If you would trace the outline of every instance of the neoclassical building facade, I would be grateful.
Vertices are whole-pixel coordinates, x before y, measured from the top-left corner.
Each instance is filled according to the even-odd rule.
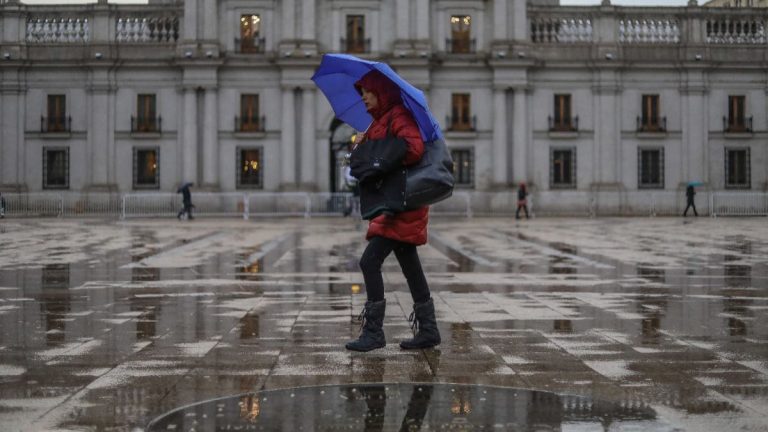
[[[391,64],[402,76],[425,91],[455,158],[458,187],[471,193],[505,191],[527,181],[542,207],[575,204],[594,191],[631,195],[651,191],[679,191],[692,180],[711,190],[766,190],[768,183],[768,49],[766,8],[702,8],[694,2],[683,8],[562,7],[550,1],[500,0],[190,0],[143,4],[31,5],[5,0],[0,10],[0,191],[172,191],[185,180],[210,191],[336,191],[344,188],[338,165],[353,131],[335,119],[329,105],[310,79],[324,52],[347,52]]]

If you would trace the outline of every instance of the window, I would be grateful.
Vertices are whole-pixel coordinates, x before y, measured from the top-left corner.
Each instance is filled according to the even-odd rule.
[[[571,117],[571,94],[554,94],[554,121],[550,120],[549,131],[573,131],[577,129],[576,120]]]
[[[146,149],[148,148],[133,148],[133,186],[137,189],[155,189],[159,188],[159,150],[156,148]]]
[[[645,131],[660,131],[665,130],[665,126],[659,116],[659,95],[655,94],[649,95],[642,95],[642,110],[641,121],[638,130]]]
[[[69,148],[65,148],[43,147],[43,189],[69,189]]]
[[[261,32],[261,19],[259,15],[253,14],[249,14],[247,15],[242,15],[240,19],[240,39],[236,41],[236,45],[239,46],[240,52],[245,53],[256,53],[263,52],[263,41],[260,36]]]
[[[664,148],[638,148],[638,188],[664,188]]]
[[[343,49],[349,53],[363,53],[368,51],[365,36],[365,20],[363,15],[346,15],[346,39],[342,40]]]
[[[47,118],[45,122],[45,131],[50,132],[61,132],[69,130],[66,115],[65,95],[47,95]]]
[[[751,187],[750,162],[750,148],[727,148],[725,151],[725,188],[748,189]]]
[[[726,131],[731,132],[747,131],[745,119],[745,96],[729,96],[729,107],[728,122],[726,127]]]
[[[474,120],[470,115],[470,95],[463,93],[461,94],[452,94],[452,107],[451,116],[448,122],[449,126],[449,130],[465,131],[474,130]]]
[[[262,148],[242,148],[238,147],[237,152],[237,167],[238,165],[237,184],[237,188],[263,188],[262,178],[263,180],[262,167]]]
[[[576,166],[576,150],[572,149],[550,149],[550,156],[551,161],[550,168],[550,184],[552,188],[576,188],[576,178],[575,174]]]
[[[135,124],[131,131],[142,132],[156,132],[160,131],[160,119],[156,117],[156,96],[153,94],[139,94],[137,97],[137,114]]]
[[[456,186],[473,186],[474,170],[474,161],[472,149],[454,149],[450,151],[453,161],[453,170]]]
[[[263,131],[263,120],[259,115],[259,94],[243,94],[241,97],[241,102],[240,117],[237,123],[237,131]]]
[[[448,48],[451,53],[470,53],[472,50],[470,37],[471,21],[471,17],[468,15],[460,15],[458,16],[451,16],[451,39],[448,40]]]

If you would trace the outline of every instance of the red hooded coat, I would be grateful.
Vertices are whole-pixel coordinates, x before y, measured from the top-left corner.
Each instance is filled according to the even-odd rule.
[[[417,163],[422,157],[424,150],[424,143],[412,114],[404,107],[400,94],[400,89],[391,81],[378,71],[371,71],[361,78],[355,85],[358,89],[363,88],[376,95],[378,102],[378,107],[369,111],[374,120],[366,133],[366,139],[384,139],[389,134],[402,138],[407,142],[408,148],[403,164],[407,166]],[[424,245],[427,241],[428,207],[423,207],[415,210],[398,213],[392,216],[380,215],[370,221],[366,239],[379,236],[417,245]]]

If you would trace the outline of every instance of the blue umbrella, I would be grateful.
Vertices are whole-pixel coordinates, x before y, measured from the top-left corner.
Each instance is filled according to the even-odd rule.
[[[692,186],[694,187],[701,186],[705,183],[698,181],[692,181],[688,183],[688,186]]]
[[[378,70],[397,85],[401,90],[401,94],[404,105],[413,115],[424,141],[433,141],[443,136],[439,125],[430,112],[423,92],[404,80],[387,64],[378,62],[364,60],[351,55],[343,54],[325,54],[312,79],[324,94],[330,103],[337,117],[359,131],[366,131],[373,120],[371,116],[367,111],[360,95],[353,85],[371,70]]]

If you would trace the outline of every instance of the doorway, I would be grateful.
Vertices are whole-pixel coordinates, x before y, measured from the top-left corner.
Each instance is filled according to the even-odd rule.
[[[356,132],[355,129],[335,117],[330,126],[331,135],[330,139],[329,170],[330,174],[329,176],[330,186],[329,190],[333,193],[338,192],[343,192],[347,190],[343,173],[343,163],[345,155],[351,150],[350,146],[352,137]]]

